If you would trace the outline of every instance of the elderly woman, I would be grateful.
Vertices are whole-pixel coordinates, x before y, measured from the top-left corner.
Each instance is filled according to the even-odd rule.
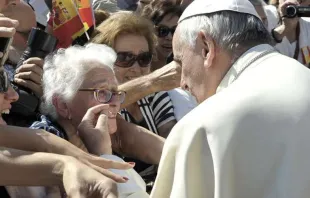
[[[31,128],[44,129],[66,139],[75,145],[93,154],[119,161],[123,160],[112,154],[112,145],[110,135],[114,134],[117,129],[116,118],[120,109],[120,105],[125,97],[125,92],[119,91],[117,81],[114,74],[113,67],[116,57],[115,52],[107,46],[91,44],[85,47],[71,47],[65,50],[60,50],[53,56],[47,58],[44,67],[43,83],[44,95],[42,111],[46,116],[41,116],[41,121],[33,123]],[[121,197],[126,197],[138,193],[140,197],[145,197],[145,184],[141,178],[134,170],[123,172],[116,172],[123,176],[125,180],[130,180],[129,185],[120,184],[119,189]],[[83,130],[90,125],[95,125],[94,130]],[[97,130],[102,127],[106,127],[106,131]]]
[[[113,48],[117,54],[117,58],[114,67],[116,77],[119,83],[124,83],[133,79],[149,74],[153,55],[155,53],[156,39],[153,26],[148,20],[128,12],[120,12],[114,14],[100,25],[97,29],[97,35],[93,38],[92,42],[99,44],[105,44]],[[122,116],[128,121],[148,129],[153,132],[161,136],[166,138],[172,128],[176,123],[172,102],[167,92],[159,92],[148,96],[132,104],[121,110]],[[152,181],[156,172],[155,168],[149,164],[146,164],[136,160],[135,170],[141,174],[145,179],[150,177]]]

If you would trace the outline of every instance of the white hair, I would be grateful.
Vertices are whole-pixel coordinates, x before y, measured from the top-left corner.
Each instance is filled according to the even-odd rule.
[[[92,69],[100,67],[105,68],[110,68],[113,72],[113,68],[116,58],[116,54],[113,49],[105,45],[97,44],[89,44],[84,47],[80,46],[73,46],[66,49],[62,49],[58,50],[55,54],[48,56],[45,60],[44,66],[43,81],[43,101],[41,107],[41,111],[45,114],[50,116],[54,119],[58,118],[57,117],[57,113],[55,108],[53,104],[53,97],[57,96],[59,98],[66,102],[70,102],[76,94],[83,82],[86,74]],[[98,63],[100,64],[93,64]]]
[[[202,31],[207,35],[211,37],[215,42],[217,46],[225,50],[231,54],[235,58],[239,56],[245,50],[256,45],[266,43],[271,43],[272,39],[268,31],[264,26],[260,19],[255,16],[249,14],[233,12],[234,11],[222,11],[218,12],[204,15],[194,16],[190,18],[184,20],[179,23],[178,27],[178,31],[181,39],[180,42],[193,48],[195,47],[197,37],[199,32]]]

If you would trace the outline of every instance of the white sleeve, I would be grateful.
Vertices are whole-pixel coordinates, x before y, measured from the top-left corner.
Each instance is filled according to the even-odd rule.
[[[275,45],[275,48],[282,54],[287,56],[292,57],[294,56],[294,52],[295,48],[293,48],[291,43],[290,42],[287,38],[288,37],[284,37],[282,40],[282,42]]]
[[[121,198],[148,198],[149,196],[146,192],[146,185],[145,183],[139,174],[133,169],[126,170],[114,169],[108,169],[112,172],[121,176],[126,177],[129,179],[126,183],[119,183],[117,184],[119,196]],[[113,155],[101,155],[100,157],[111,160],[119,162],[125,162],[120,157]]]
[[[181,120],[185,115],[195,108],[198,104],[195,99],[192,95],[185,91],[180,88],[178,88],[168,91],[168,93],[172,101],[172,102],[174,109],[174,114],[177,121]]]

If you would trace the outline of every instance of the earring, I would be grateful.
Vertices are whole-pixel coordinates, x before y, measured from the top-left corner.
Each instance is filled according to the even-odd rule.
[[[68,120],[71,120],[72,119],[70,114],[68,117]]]

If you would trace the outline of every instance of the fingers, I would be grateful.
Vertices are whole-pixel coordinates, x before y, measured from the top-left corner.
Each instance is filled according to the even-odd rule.
[[[39,75],[42,76],[43,72],[43,67],[44,61],[42,59],[38,58],[31,58],[27,60],[17,69],[16,68],[16,73],[27,72],[29,71],[34,72]]]
[[[82,120],[82,122],[85,121],[92,121],[90,122],[95,123],[95,120],[102,111],[107,110],[108,110],[109,106],[108,104],[101,104],[99,105],[98,105],[87,110],[86,114],[85,115]]]
[[[103,175],[104,175],[109,178],[117,182],[121,183],[125,183],[129,180],[127,178],[123,178],[123,177],[112,172],[106,169],[102,168],[98,166],[96,166],[92,164],[88,165],[95,170]]]
[[[91,163],[97,166],[102,167],[108,169],[124,169],[124,170],[133,168],[135,164],[134,163],[118,162],[106,159],[99,157],[91,156],[92,158],[88,161]]]
[[[108,118],[106,114],[100,114],[96,125],[96,128],[101,129],[105,128],[104,129],[108,126]],[[106,132],[108,132],[107,130]]]
[[[20,79],[33,81],[35,84],[40,85],[41,85],[41,75],[38,74],[34,72],[30,71],[24,71],[26,72],[19,73],[14,76],[14,78],[16,78]]]
[[[299,3],[295,0],[287,0],[289,1],[285,1],[281,6],[280,4],[280,11],[282,16],[287,14],[286,11],[287,6],[292,5],[299,5]]]
[[[34,57],[30,58],[25,61],[24,60],[24,64],[34,64],[40,67],[41,68],[43,68],[44,62],[44,60],[38,57]]]
[[[31,90],[32,90],[37,97],[42,97],[43,93],[41,85],[37,84],[34,82],[30,80],[26,80],[18,78],[14,78],[14,82],[17,84],[30,89]]]
[[[19,24],[17,20],[15,20],[5,17],[1,14],[0,17],[0,37],[13,37],[14,33],[15,35],[16,30],[15,28],[19,25],[17,24]]]

